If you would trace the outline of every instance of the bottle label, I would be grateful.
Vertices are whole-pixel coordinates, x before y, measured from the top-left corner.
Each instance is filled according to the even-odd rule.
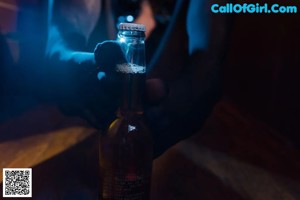
[[[138,74],[136,73],[141,74],[146,73],[146,68],[147,67],[134,64],[128,63],[124,63],[122,64],[118,64],[116,68],[116,71],[121,73],[134,74]]]
[[[110,174],[106,174],[106,176],[103,180],[103,190],[102,197],[104,200],[108,199],[121,200],[144,200],[148,195],[148,190],[150,186],[150,177],[145,177],[144,175],[133,173],[128,174],[120,173],[108,173]]]

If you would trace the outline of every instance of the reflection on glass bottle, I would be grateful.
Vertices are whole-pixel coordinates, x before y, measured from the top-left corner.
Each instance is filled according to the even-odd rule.
[[[121,104],[117,113],[117,118],[109,127],[106,133],[101,135],[100,144],[100,195],[102,200],[146,200],[150,199],[150,184],[152,165],[152,157],[153,147],[151,134],[143,121],[143,113],[142,98],[144,95],[146,70],[145,59],[145,25],[124,23],[119,25],[118,39],[128,62],[117,66],[117,70],[122,80],[122,99]]]

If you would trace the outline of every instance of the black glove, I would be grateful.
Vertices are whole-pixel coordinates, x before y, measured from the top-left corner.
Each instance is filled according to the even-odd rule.
[[[116,116],[115,112],[120,104],[121,86],[121,80],[120,73],[116,72],[116,68],[117,64],[127,63],[126,59],[118,42],[110,40],[97,44],[97,45],[94,51],[94,54],[98,72],[98,80],[95,87],[96,89],[93,94],[89,96],[86,102],[87,108],[84,114],[89,122],[94,126],[98,128],[106,129],[109,124],[114,120]]]
[[[94,51],[95,59],[96,60],[96,64],[102,72],[115,74],[115,69],[117,64],[120,64],[127,63],[127,61],[119,43],[116,41],[112,40],[108,40],[101,43],[98,43]]]

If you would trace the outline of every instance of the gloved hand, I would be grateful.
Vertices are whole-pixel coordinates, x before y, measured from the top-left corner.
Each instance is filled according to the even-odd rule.
[[[97,69],[97,73],[92,75],[96,77],[98,72],[98,80],[93,82],[96,85],[90,85],[86,87],[90,87],[95,88],[88,92],[85,89],[84,94],[85,96],[83,97],[85,106],[82,109],[81,116],[87,120],[90,124],[97,128],[105,130],[110,123],[116,118],[116,112],[120,103],[121,98],[122,80],[121,73],[116,71],[116,66],[119,64],[127,63],[125,56],[122,51],[121,47],[117,41],[107,41],[97,44],[94,53]],[[158,79],[150,79],[146,81],[146,94],[147,104],[157,104],[163,97],[165,93],[162,81]]]

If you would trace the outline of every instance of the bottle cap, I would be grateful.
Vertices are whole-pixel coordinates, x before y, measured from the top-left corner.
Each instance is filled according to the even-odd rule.
[[[142,24],[130,23],[120,23],[118,28],[120,29],[118,30],[123,30],[136,31],[140,31],[145,32],[146,30],[146,26]]]

